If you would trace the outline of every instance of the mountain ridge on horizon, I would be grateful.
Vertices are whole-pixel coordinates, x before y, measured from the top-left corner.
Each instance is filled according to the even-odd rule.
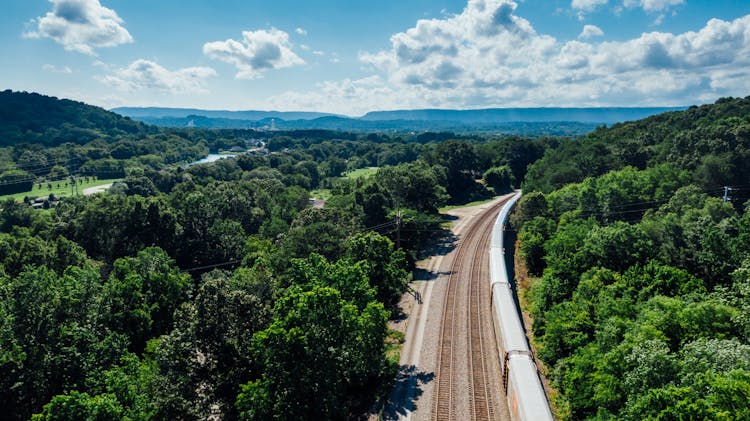
[[[338,116],[337,114],[317,112],[295,111],[255,110],[209,110],[193,108],[149,107],[116,107],[108,110],[132,118],[161,118],[165,117],[174,118],[185,118],[192,115],[197,115],[210,118],[219,118],[241,120],[261,120],[267,118],[283,118],[292,120],[303,119],[312,119],[329,116]]]
[[[246,111],[229,111],[152,107],[121,107],[110,110],[117,113],[148,124],[165,127],[190,127],[234,129],[253,129],[274,128],[282,130],[313,129],[368,131],[445,131],[474,132],[481,131],[514,134],[522,134],[526,131],[547,135],[578,135],[587,133],[598,126],[636,120],[665,112],[685,110],[689,107],[602,107],[580,108],[547,107],[529,108],[495,108],[464,110],[452,109],[428,109],[377,111],[369,112],[359,117],[310,112]]]
[[[335,117],[354,120],[377,121],[396,120],[423,121],[489,122],[546,122],[561,121],[610,124],[628,119],[636,119],[664,112],[685,110],[689,106],[657,107],[602,107],[502,107],[462,109],[422,108],[414,109],[369,111],[361,116],[322,112],[308,111],[244,110],[212,110],[193,108],[167,107],[112,107],[110,111],[132,118],[146,118],[150,119],[165,118],[187,118],[191,116],[235,120],[257,121],[272,118],[280,118],[286,120],[312,120],[324,117]]]

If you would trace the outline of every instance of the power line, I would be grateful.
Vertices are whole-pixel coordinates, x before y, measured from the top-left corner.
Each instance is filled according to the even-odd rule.
[[[237,264],[242,262],[242,260],[234,260],[232,261],[231,261],[220,263],[209,265],[184,269],[183,268],[183,272],[191,272],[205,269],[209,269],[214,268],[226,266]]]
[[[362,228],[355,231],[357,232],[361,232],[377,230],[388,228],[398,223],[395,221],[391,221],[383,223],[382,223],[375,226]]]
[[[59,157],[52,160],[49,160],[45,163],[38,163],[20,164],[16,163],[12,166],[19,169],[30,168],[35,168],[50,167],[60,163],[69,161],[69,158],[63,158]],[[13,168],[7,167],[3,167],[4,170],[9,169]]]

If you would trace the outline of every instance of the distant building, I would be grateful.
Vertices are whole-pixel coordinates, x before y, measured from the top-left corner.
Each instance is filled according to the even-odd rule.
[[[49,200],[50,196],[42,196],[34,199],[28,202],[31,207],[35,209],[40,209],[51,208],[56,206],[60,203],[61,199],[53,196],[53,200]]]

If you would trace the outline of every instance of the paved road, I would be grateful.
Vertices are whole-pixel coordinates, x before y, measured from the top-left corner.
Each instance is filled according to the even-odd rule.
[[[91,187],[83,189],[83,195],[90,195],[106,191],[108,189],[112,186],[112,183],[108,183],[110,184],[106,184],[98,186]]]

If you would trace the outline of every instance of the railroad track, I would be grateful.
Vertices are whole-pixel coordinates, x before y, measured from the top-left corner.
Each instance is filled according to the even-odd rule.
[[[472,272],[469,289],[469,348],[471,379],[470,401],[474,420],[493,420],[493,408],[490,391],[490,377],[488,373],[488,363],[485,353],[485,344],[483,340],[482,329],[486,319],[487,299],[487,282],[483,282],[489,275],[489,254],[485,252],[489,247],[489,242],[491,234],[491,224],[496,214],[492,213],[493,217],[486,229],[482,230],[480,239],[474,252],[476,258],[472,260]]]
[[[494,221],[498,213],[507,200],[503,200],[484,211],[468,230],[458,246],[455,257],[451,265],[446,294],[443,305],[443,318],[439,341],[433,413],[433,419],[441,421],[465,419],[465,413],[458,417],[456,413],[458,391],[455,386],[460,366],[469,367],[468,391],[470,416],[475,420],[494,420],[494,407],[491,390],[492,380],[488,373],[488,360],[484,349],[495,341],[485,341],[482,334],[483,324],[488,322],[485,313],[489,309],[485,288],[488,275],[488,256],[489,242]],[[457,347],[462,340],[466,340],[468,353],[467,360],[463,366],[458,359]],[[462,316],[459,302],[468,303],[466,330],[460,331],[459,320]],[[459,292],[461,283],[469,283],[466,289],[466,296],[462,302]]]

